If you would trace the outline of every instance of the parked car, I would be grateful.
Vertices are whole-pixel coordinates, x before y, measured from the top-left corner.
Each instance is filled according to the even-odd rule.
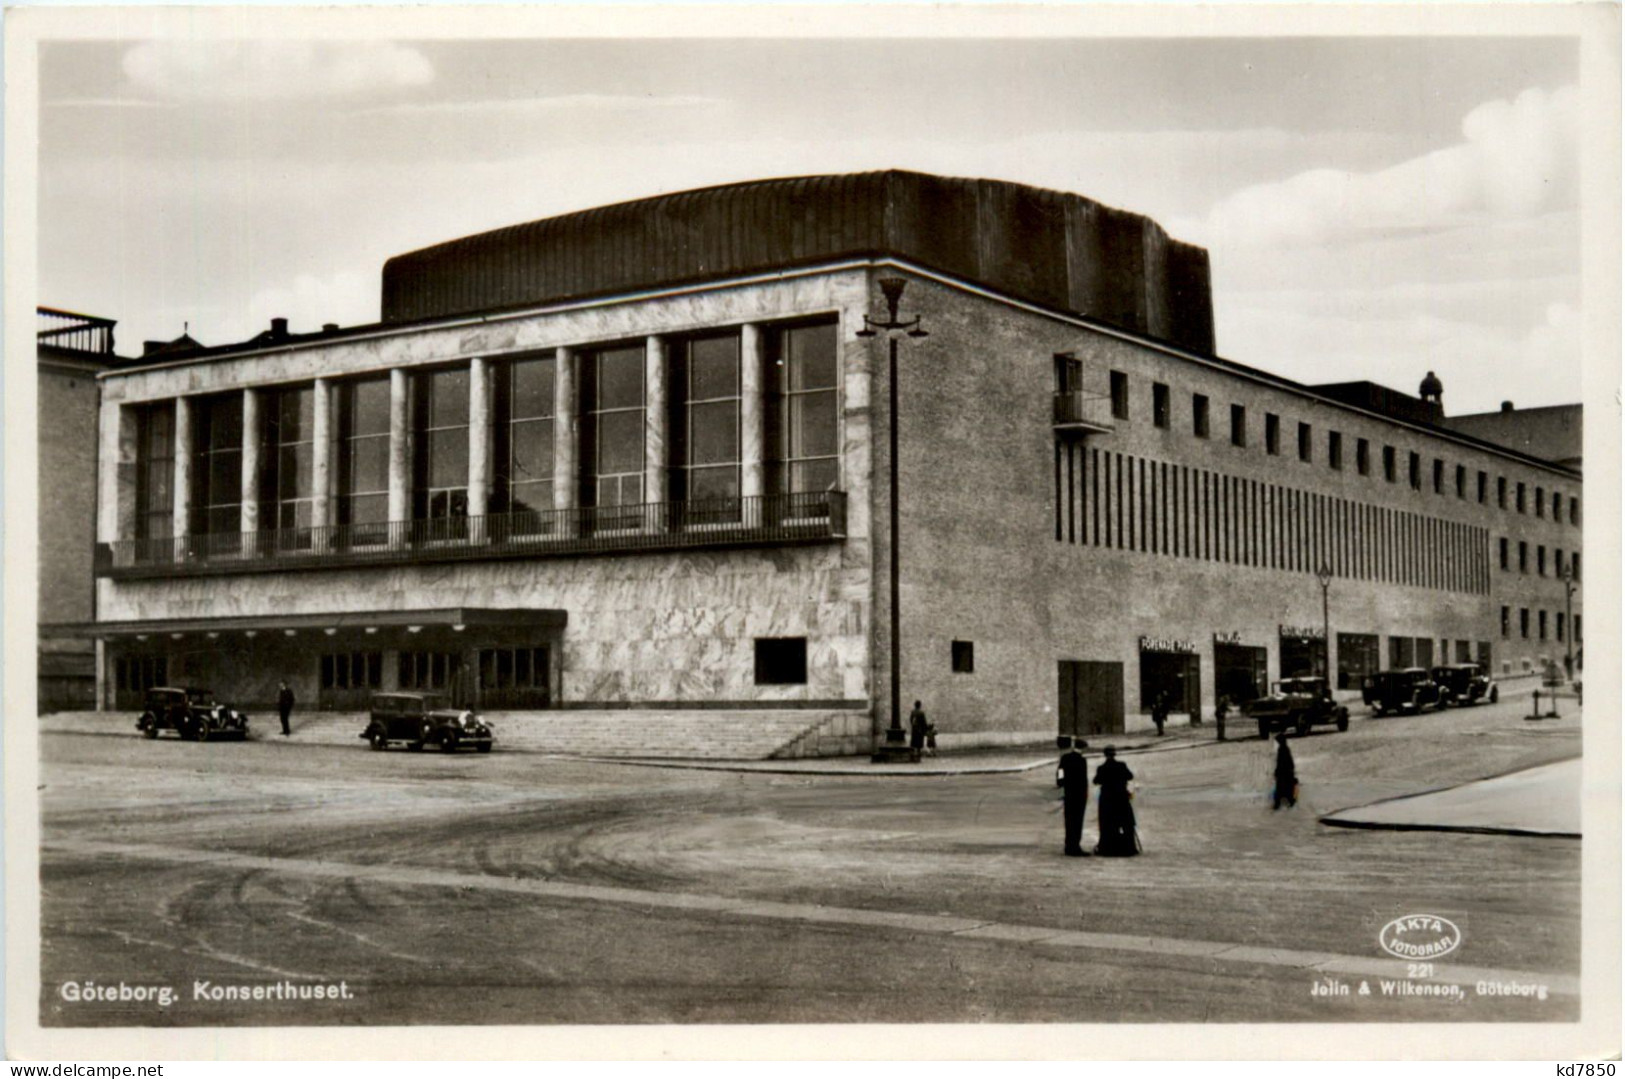
[[[405,743],[411,750],[421,750],[427,745],[437,745],[442,751],[451,752],[463,747],[471,747],[480,752],[489,752],[495,742],[491,728],[471,711],[448,707],[443,697],[433,694],[406,692],[373,694],[368,726],[360,735],[375,750],[383,750],[392,742]]]
[[[1433,680],[1428,670],[1421,668],[1406,668],[1379,672],[1366,676],[1362,683],[1362,698],[1376,715],[1404,711],[1420,712],[1426,706],[1440,707],[1442,698],[1441,689]]]
[[[1347,708],[1337,704],[1331,693],[1326,679],[1319,677],[1297,677],[1277,681],[1271,684],[1270,694],[1243,704],[1243,714],[1255,721],[1261,738],[1268,738],[1272,732],[1292,730],[1301,735],[1307,734],[1314,725],[1335,725],[1340,732],[1348,729],[1349,715]]]
[[[174,730],[181,738],[200,741],[218,737],[248,738],[250,717],[215,701],[211,690],[191,687],[156,687],[147,689],[144,700],[144,712],[135,724],[148,739],[156,739],[161,730]]]
[[[1495,704],[1498,700],[1498,688],[1480,665],[1473,663],[1459,663],[1434,667],[1431,673],[1432,679],[1440,688],[1441,704],[1461,706],[1478,703],[1482,699]]]

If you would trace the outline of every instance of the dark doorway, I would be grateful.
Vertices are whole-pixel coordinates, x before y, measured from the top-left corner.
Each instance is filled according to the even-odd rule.
[[[1262,647],[1216,643],[1214,647],[1216,694],[1228,697],[1233,708],[1264,695],[1268,688],[1267,649]]]
[[[1058,735],[1088,736],[1124,732],[1123,666],[1120,662],[1060,661],[1058,665]]]
[[[1141,683],[1141,711],[1149,713],[1159,693],[1166,693],[1170,714],[1189,714],[1195,716],[1200,715],[1200,658],[1192,653],[1142,651],[1140,655]]]

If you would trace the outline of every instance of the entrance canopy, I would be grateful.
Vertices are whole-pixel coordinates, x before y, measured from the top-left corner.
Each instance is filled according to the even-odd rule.
[[[428,610],[339,612],[324,614],[295,614],[210,618],[168,619],[59,624],[49,627],[51,636],[83,638],[124,639],[166,635],[353,630],[391,628],[413,631],[427,627],[449,628],[457,632],[470,627],[562,628],[567,622],[567,611],[552,609],[516,608],[461,608],[426,609]],[[48,628],[41,627],[42,636]]]

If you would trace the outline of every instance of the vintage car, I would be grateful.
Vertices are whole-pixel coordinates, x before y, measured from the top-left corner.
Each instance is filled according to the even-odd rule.
[[[1433,680],[1428,670],[1421,668],[1407,668],[1377,672],[1366,676],[1362,682],[1362,699],[1377,715],[1408,710],[1416,713],[1429,706],[1441,707],[1442,694],[1439,686]]]
[[[1432,680],[1440,687],[1441,704],[1461,706],[1477,703],[1484,699],[1493,704],[1498,701],[1498,688],[1480,665],[1472,663],[1459,663],[1434,667],[1431,673]]]
[[[1300,735],[1307,734],[1314,725],[1335,725],[1339,731],[1346,731],[1349,723],[1349,711],[1336,703],[1325,679],[1320,677],[1296,677],[1273,682],[1269,694],[1245,703],[1242,709],[1243,715],[1255,721],[1261,738],[1268,738],[1272,732],[1292,730]]]
[[[466,746],[481,752],[490,752],[494,741],[490,727],[471,711],[448,707],[443,697],[433,694],[409,692],[373,694],[368,726],[360,735],[375,750],[383,750],[392,742],[405,743],[411,750],[421,750],[427,745],[435,745],[447,753]]]
[[[246,739],[249,733],[249,717],[215,701],[211,690],[191,687],[156,687],[146,690],[143,713],[135,725],[148,739],[156,739],[161,730],[173,730],[182,738],[202,741],[211,738],[226,737]]]

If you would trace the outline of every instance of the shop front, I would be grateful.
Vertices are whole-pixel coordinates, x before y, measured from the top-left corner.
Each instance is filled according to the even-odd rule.
[[[1316,627],[1291,626],[1282,624],[1279,629],[1280,674],[1282,678],[1325,676],[1327,669],[1326,642],[1323,629]]]
[[[1378,634],[1341,633],[1337,634],[1337,649],[1336,653],[1338,674],[1336,689],[1360,689],[1364,677],[1380,670],[1380,651]]]
[[[1268,666],[1267,647],[1244,644],[1240,633],[1215,633],[1213,640],[1215,695],[1228,698],[1232,709],[1268,693]]]
[[[1181,639],[1141,637],[1139,641],[1140,661],[1140,712],[1150,713],[1160,695],[1165,700],[1170,714],[1187,714],[1198,718],[1201,713],[1200,678],[1200,659],[1194,643]]]

